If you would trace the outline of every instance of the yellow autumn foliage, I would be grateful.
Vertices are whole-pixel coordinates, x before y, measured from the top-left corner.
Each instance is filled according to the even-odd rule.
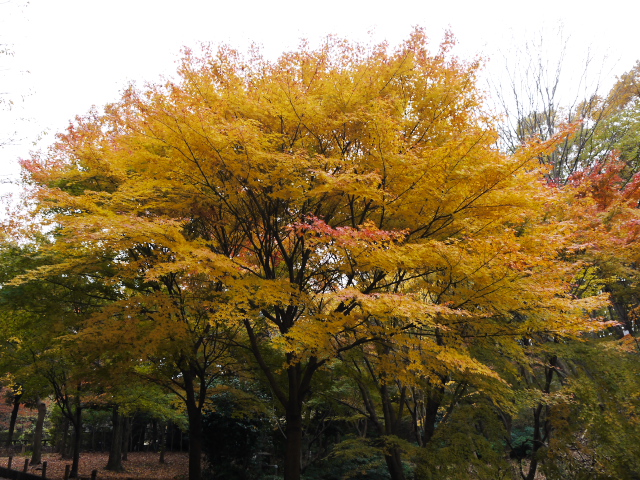
[[[51,151],[26,163],[42,213],[59,227],[54,247],[89,269],[95,256],[111,253],[113,275],[122,280],[156,282],[173,275],[186,293],[191,290],[211,323],[244,326],[249,346],[283,406],[302,402],[314,372],[357,346],[381,368],[406,380],[448,370],[497,377],[469,352],[471,343],[495,338],[496,350],[518,350],[518,340],[538,332],[553,337],[574,337],[599,325],[585,313],[604,304],[603,298],[577,300],[570,294],[574,266],[561,260],[570,224],[557,222],[552,213],[562,198],[546,184],[538,158],[563,138],[532,142],[512,156],[498,151],[493,118],[482,110],[482,95],[474,85],[480,62],[465,63],[451,56],[449,38],[432,54],[424,34],[419,28],[399,48],[365,47],[332,39],[316,51],[305,46],[272,62],[256,56],[247,60],[227,47],[198,56],[187,51],[179,70],[179,81],[130,90],[102,113],[79,118]],[[170,333],[173,304],[159,289],[151,303],[165,315],[155,317]],[[281,365],[269,365],[265,354],[280,351]],[[279,371],[287,371],[287,388],[274,379]]]

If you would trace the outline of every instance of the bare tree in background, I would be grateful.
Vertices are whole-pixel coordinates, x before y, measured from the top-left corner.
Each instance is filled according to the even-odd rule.
[[[18,68],[15,63],[15,55],[11,37],[7,39],[7,25],[18,17],[22,16],[29,2],[24,0],[0,0],[0,200],[3,204],[13,204],[10,191],[17,192],[18,169],[13,162],[16,156],[11,147],[18,145],[26,139],[20,137],[18,125],[26,120],[20,117],[20,104],[29,94],[24,89],[24,83],[22,77],[26,72]],[[7,164],[12,164],[9,168]]]
[[[577,123],[576,132],[571,135],[552,153],[539,160],[553,166],[549,174],[551,180],[563,183],[575,172],[590,165],[607,155],[609,147],[600,141],[594,141],[594,134],[609,113],[609,102],[599,95],[606,59],[597,60],[588,48],[581,60],[574,60],[569,51],[569,41],[560,28],[550,35],[542,32],[522,46],[504,54],[504,76],[496,76],[490,83],[490,90],[496,103],[496,108],[503,118],[500,124],[500,136],[501,148],[511,153],[533,136],[547,140],[567,124]]]

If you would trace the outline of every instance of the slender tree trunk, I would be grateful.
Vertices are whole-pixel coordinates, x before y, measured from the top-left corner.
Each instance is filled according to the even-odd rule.
[[[157,452],[158,442],[158,423],[156,419],[153,419],[152,424],[152,428],[150,445],[151,451],[156,452]]]
[[[80,398],[78,394],[76,397],[76,403],[74,411],[74,418],[73,425],[74,429],[73,450],[73,459],[70,474],[70,478],[77,478],[78,476],[80,452],[82,429],[82,408],[80,404]]]
[[[160,446],[159,444],[160,450],[159,463],[164,465],[165,461],[166,441],[166,435],[167,427],[166,422],[162,421],[159,426],[160,432]]]
[[[379,387],[383,404],[384,424],[380,421],[377,410],[368,388],[364,383],[358,382],[360,391],[367,411],[372,424],[378,434],[382,436],[392,434],[393,430],[392,418],[390,401],[386,387],[383,386]],[[384,456],[389,474],[392,480],[404,480],[404,474],[402,466],[401,455],[400,451],[396,447],[389,449],[385,448],[385,452],[389,452]]]
[[[402,414],[401,410],[404,400],[400,400],[399,405],[399,412],[395,411],[388,386],[383,383],[379,388],[383,410],[384,422],[384,435],[397,435],[398,423],[401,418]],[[401,451],[396,447],[385,447],[385,461],[392,480],[405,480],[401,457]]]
[[[70,458],[68,450],[68,438],[70,423],[69,419],[65,415],[62,420],[61,430],[60,437],[58,441],[58,450],[60,454],[62,459],[66,459]]]
[[[7,448],[11,447],[13,441],[13,437],[16,423],[20,405],[20,400],[23,395],[18,393],[13,395],[13,406],[10,419],[9,431],[6,443]]]
[[[548,440],[550,435],[549,412],[550,409],[548,405],[538,404],[533,411],[534,422],[533,439],[531,459],[527,475],[521,474],[524,480],[534,480],[536,475],[539,458],[538,453],[539,449],[543,447]],[[545,368],[545,385],[543,391],[546,395],[550,393],[553,378],[558,361],[557,356],[552,356],[549,360],[549,366]]]
[[[145,441],[146,435],[147,423],[143,421],[142,423],[141,421],[141,427],[140,436],[138,440],[138,445],[137,447],[139,452],[141,452],[145,451]]]
[[[33,451],[30,463],[32,465],[39,465],[42,461],[41,459],[42,449],[43,427],[46,414],[46,405],[39,397],[36,402],[38,413],[35,428],[32,447]]]
[[[119,413],[117,405],[113,410],[112,416],[113,432],[108,461],[105,469],[120,472],[125,470],[122,464],[123,424],[122,417]]]
[[[131,447],[132,420],[130,416],[124,418],[123,446],[122,449],[122,460],[127,462],[128,458],[128,453]]]

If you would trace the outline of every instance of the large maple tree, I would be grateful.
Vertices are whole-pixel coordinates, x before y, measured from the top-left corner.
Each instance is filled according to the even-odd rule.
[[[497,150],[493,119],[482,111],[482,95],[475,85],[479,62],[465,63],[452,56],[449,36],[432,54],[423,31],[417,30],[395,50],[385,45],[366,47],[331,38],[318,50],[306,46],[268,62],[255,51],[248,60],[227,47],[198,56],[187,51],[179,70],[179,81],[127,90],[119,102],[77,119],[51,150],[24,162],[42,216],[57,225],[57,240],[52,246],[66,261],[38,270],[37,275],[62,272],[87,275],[100,270],[100,278],[132,298],[109,310],[110,319],[152,322],[164,328],[168,339],[195,318],[242,331],[246,346],[286,413],[285,480],[299,479],[303,405],[311,394],[314,375],[351,352],[375,357],[381,385],[392,375],[409,383],[420,376],[438,379],[438,373],[450,369],[496,377],[495,373],[470,353],[470,342],[483,340],[498,353],[517,349],[521,338],[534,331],[554,336],[576,335],[589,327],[583,312],[591,303],[570,296],[571,265],[561,263],[557,254],[564,246],[561,227],[544,214],[554,194],[545,184],[537,157],[553,144],[534,141],[511,156]],[[391,452],[385,457],[393,478],[402,478],[398,456]],[[191,479],[200,475],[193,459]]]

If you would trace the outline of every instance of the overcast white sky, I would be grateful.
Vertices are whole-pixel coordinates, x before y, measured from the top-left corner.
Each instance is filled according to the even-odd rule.
[[[406,38],[414,25],[424,26],[436,46],[447,28],[458,38],[457,54],[464,56],[481,54],[491,60],[486,72],[498,71],[503,52],[542,32],[553,38],[560,23],[566,36],[570,36],[569,67],[579,68],[589,46],[598,58],[608,53],[609,59],[604,71],[607,88],[616,76],[629,70],[640,57],[640,44],[637,39],[637,20],[640,8],[627,0],[600,2],[585,0],[539,0],[535,2],[518,2],[511,0],[421,0],[324,0],[318,1],[268,0],[223,1],[215,0],[28,0],[0,0],[0,43],[11,48],[12,56],[0,55],[0,90],[3,99],[13,101],[13,109],[0,111],[0,141],[12,137],[14,143],[0,148],[0,181],[18,178],[17,158],[27,156],[38,138],[40,147],[52,141],[55,133],[63,130],[74,115],[84,113],[94,104],[100,106],[117,99],[121,90],[131,81],[157,81],[161,75],[172,75],[182,46],[197,46],[198,42],[227,43],[242,50],[252,42],[260,43],[268,57],[276,57],[281,51],[294,49],[303,36],[316,43],[330,33],[358,40],[387,40],[394,45]],[[550,56],[560,42],[551,37]],[[8,191],[7,185],[0,185],[0,192]]]

